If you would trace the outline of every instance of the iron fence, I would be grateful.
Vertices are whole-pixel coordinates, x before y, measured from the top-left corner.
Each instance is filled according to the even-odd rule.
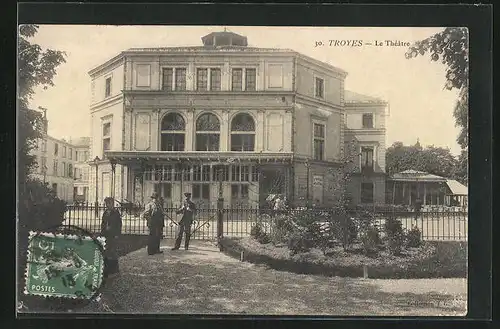
[[[453,240],[466,241],[468,236],[468,215],[465,210],[449,209],[439,209],[437,210],[428,210],[417,213],[405,210],[377,210],[373,211],[359,210],[352,210],[347,214],[353,219],[367,218],[383,232],[384,225],[388,218],[395,218],[401,222],[403,230],[407,231],[416,226],[421,231],[423,240]],[[250,236],[251,228],[258,222],[268,223],[264,227],[268,232],[270,219],[278,213],[268,209],[245,207],[226,207],[221,209],[213,208],[202,208],[197,211],[192,227],[192,239],[212,240],[217,238],[217,223],[219,211],[222,215],[223,224],[222,228],[223,236],[238,237]],[[101,220],[105,207],[101,205],[97,207],[93,204],[67,206],[64,224],[77,226],[93,233],[99,233]],[[116,208],[122,215],[122,234],[141,235],[149,234],[146,222],[142,217],[143,206],[123,205]],[[283,211],[284,214],[294,215],[305,212],[316,218],[318,222],[326,222],[334,220],[338,209],[327,208],[325,209],[298,209]],[[164,208],[165,219],[163,235],[168,238],[173,238],[177,232],[178,224],[181,215],[176,215],[177,207]]]

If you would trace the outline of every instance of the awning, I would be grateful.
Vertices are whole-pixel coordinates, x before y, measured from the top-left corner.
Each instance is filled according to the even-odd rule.
[[[284,163],[289,163],[293,158],[293,153],[289,152],[229,152],[216,152],[194,151],[107,151],[106,156],[110,161],[114,161],[119,164],[126,164],[143,161],[151,161],[174,162],[182,161],[187,162],[197,162],[201,161],[205,162],[234,163],[250,161],[260,163],[269,163],[273,162]]]
[[[393,174],[390,180],[394,181],[411,182],[446,182],[447,180],[446,178],[439,176],[420,171],[412,170],[407,170],[399,173]]]
[[[447,184],[451,192],[451,195],[468,195],[468,187],[455,180],[447,180],[446,184]]]

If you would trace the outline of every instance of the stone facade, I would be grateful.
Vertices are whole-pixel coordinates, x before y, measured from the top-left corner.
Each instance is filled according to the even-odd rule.
[[[178,203],[184,192],[191,192],[200,203],[213,205],[221,195],[227,204],[244,203],[253,206],[261,205],[269,194],[281,193],[297,203],[305,202],[308,197],[324,205],[332,204],[336,201],[329,191],[333,177],[327,169],[338,166],[341,162],[345,131],[344,81],[347,74],[340,69],[287,49],[247,48],[246,38],[233,34],[230,43],[196,47],[129,49],[89,72],[93,97],[91,106],[92,126],[91,159],[98,158],[90,173],[90,200],[98,196],[99,202],[108,195],[137,202],[146,202],[153,191],[159,192],[167,203]],[[202,40],[218,40],[216,34]],[[246,128],[238,122],[246,122]]]

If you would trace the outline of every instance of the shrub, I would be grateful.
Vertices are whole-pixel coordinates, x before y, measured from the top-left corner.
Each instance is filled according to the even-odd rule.
[[[37,180],[28,179],[21,187],[19,195],[18,214],[19,218],[18,227],[18,250],[19,268],[24,268],[26,260],[26,254],[28,246],[28,237],[29,231],[51,231],[61,225],[64,220],[64,215],[66,208],[66,203],[56,197],[54,192],[47,185]],[[23,271],[18,272],[23,274]]]
[[[406,237],[406,246],[409,247],[417,247],[421,246],[422,242],[422,238],[421,231],[417,228],[419,227],[414,226],[412,229],[407,232]]]
[[[293,232],[295,233],[291,234],[288,240],[287,246],[290,251],[291,255],[293,255],[309,251],[314,245],[314,241],[311,236],[309,232]]]
[[[361,235],[361,242],[363,246],[364,253],[366,254],[370,254],[377,253],[379,247],[381,243],[379,232],[377,228],[371,225],[365,228]]]
[[[265,244],[270,242],[270,239],[266,232],[264,230],[261,223],[257,223],[253,226],[252,227],[250,233],[251,237],[252,237],[262,244]]]
[[[271,241],[274,245],[285,243],[287,243],[289,237],[296,229],[291,220],[290,216],[284,215],[279,215],[274,217],[271,221],[270,232],[269,236]]]
[[[385,225],[386,236],[387,236],[388,247],[392,254],[399,255],[401,252],[404,241],[404,234],[401,222],[394,217],[390,217],[386,220]]]
[[[355,222],[352,218],[345,214],[335,215],[332,218],[331,227],[333,230],[333,234],[336,240],[340,242],[345,250],[348,250],[353,243],[358,237],[358,229]]]

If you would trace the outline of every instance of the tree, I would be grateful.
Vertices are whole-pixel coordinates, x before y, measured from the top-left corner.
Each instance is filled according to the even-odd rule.
[[[38,25],[22,25],[19,29],[18,60],[18,101],[19,121],[18,138],[20,147],[18,151],[19,181],[23,185],[22,192],[24,189],[24,182],[30,179],[29,173],[36,165],[34,157],[30,154],[32,150],[36,148],[37,140],[41,135],[43,127],[43,119],[41,113],[30,108],[30,102],[35,92],[35,88],[41,86],[44,90],[53,85],[53,79],[56,74],[56,69],[60,64],[65,63],[65,53],[63,52],[50,49],[43,50],[40,46],[29,41],[38,32]]]
[[[66,60],[63,52],[50,49],[43,51],[40,46],[29,41],[38,31],[38,25],[22,25],[19,29],[18,60],[18,116],[19,120],[18,133],[19,148],[18,153],[18,177],[20,185],[19,194],[19,219],[20,229],[32,229],[40,226],[44,221],[48,222],[55,219],[54,213],[60,214],[63,209],[60,201],[51,194],[49,189],[39,181],[30,177],[31,170],[37,166],[34,156],[30,154],[37,146],[37,140],[42,134],[44,127],[42,115],[37,111],[30,108],[30,103],[37,87],[47,88],[54,85],[52,80],[56,74],[56,68]],[[54,207],[40,213],[41,209],[45,209],[44,204],[50,204]]]
[[[430,146],[423,148],[418,144],[407,146],[404,145],[400,142],[396,142],[386,150],[386,169],[388,174],[391,175],[403,171],[412,169],[426,172],[440,176],[454,179],[458,161],[451,153],[449,149],[440,147]]]
[[[449,90],[455,89],[459,89],[459,98],[456,103],[453,113],[456,126],[461,128],[457,141],[463,150],[460,159],[465,162],[462,166],[466,165],[468,150],[468,85],[469,63],[469,50],[468,29],[463,27],[445,28],[443,31],[434,35],[411,46],[406,53],[406,58],[414,58],[420,55],[430,54],[431,61],[440,61],[447,66],[445,88]],[[467,169],[463,173],[467,174]]]

